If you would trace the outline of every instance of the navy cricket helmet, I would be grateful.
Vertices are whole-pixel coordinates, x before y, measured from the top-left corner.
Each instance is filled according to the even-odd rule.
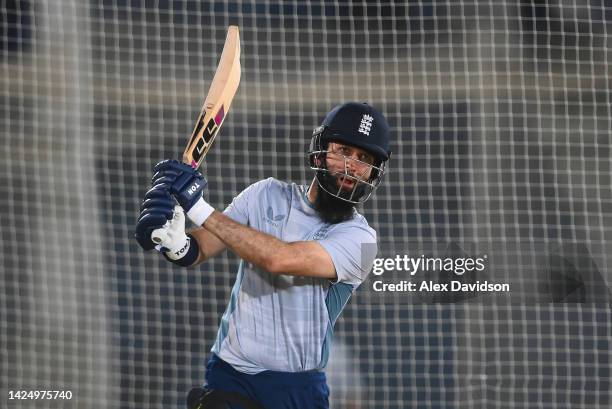
[[[310,168],[314,170],[319,186],[327,192],[345,201],[353,203],[364,202],[369,198],[380,182],[390,155],[389,142],[390,137],[389,126],[384,116],[377,110],[366,103],[354,102],[348,102],[333,108],[326,116],[319,127],[314,130],[308,155]],[[373,155],[374,160],[369,177],[363,179],[356,175],[350,175],[346,169],[342,176],[355,181],[354,187],[351,192],[347,192],[338,187],[334,177],[327,168],[325,157],[329,153],[328,148],[330,142],[336,142],[360,148]],[[347,160],[354,160],[349,158],[345,158],[345,165]]]

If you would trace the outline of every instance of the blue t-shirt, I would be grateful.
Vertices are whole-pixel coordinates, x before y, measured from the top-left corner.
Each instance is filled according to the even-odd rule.
[[[222,318],[216,341],[211,351],[243,373],[254,374],[266,370],[296,372],[323,369],[327,363],[334,323],[353,292],[371,271],[376,253],[376,233],[355,210],[353,219],[335,224],[323,223],[306,197],[307,186],[290,184],[269,178],[248,187],[236,197],[223,213],[238,222],[287,242],[317,240],[331,256],[338,276],[336,281],[320,278],[272,274],[248,262],[241,261],[228,306]]]

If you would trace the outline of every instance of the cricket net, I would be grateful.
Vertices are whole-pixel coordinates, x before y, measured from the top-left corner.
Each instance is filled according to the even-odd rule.
[[[421,254],[430,243],[449,243],[438,255],[488,252],[491,275],[516,287],[508,298],[440,299],[423,294],[395,294],[383,300],[371,290],[371,279],[359,289],[337,322],[329,372],[332,408],[609,408],[612,404],[611,360],[612,318],[608,286],[612,261],[612,215],[610,37],[612,6],[600,0],[506,1],[273,1],[8,0],[0,3],[0,246],[0,406],[11,408],[180,408],[190,387],[203,381],[205,363],[235,277],[237,259],[228,253],[196,269],[175,268],[158,255],[141,251],[132,236],[140,204],[156,161],[180,156],[213,75],[229,24],[241,27],[243,77],[232,109],[203,167],[209,181],[208,200],[221,209],[248,184],[270,176],[302,184],[311,179],[304,157],[312,130],[333,106],[347,100],[368,101],[386,114],[394,134],[389,171],[374,197],[361,210],[381,238],[381,254]],[[71,399],[15,399],[15,391],[44,390],[71,391]]]

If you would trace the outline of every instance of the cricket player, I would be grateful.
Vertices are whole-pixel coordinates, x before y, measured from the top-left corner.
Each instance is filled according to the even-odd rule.
[[[381,181],[389,155],[389,127],[383,115],[369,104],[350,102],[334,107],[313,134],[307,158],[315,176],[309,185],[287,183],[271,178],[254,183],[241,192],[223,212],[216,211],[202,196],[207,183],[202,173],[173,159],[156,164],[151,188],[145,195],[134,236],[145,250],[156,248],[171,262],[185,267],[196,265],[228,248],[241,258],[228,306],[223,316],[207,367],[205,388],[190,393],[188,405],[203,409],[210,407],[284,409],[327,409],[329,392],[324,372],[330,351],[334,323],[354,291],[370,273],[376,253],[376,233],[354,206],[368,199]],[[232,405],[216,406],[203,403],[215,392]],[[199,228],[185,233],[184,212]],[[153,232],[162,240],[157,246],[150,238]]]

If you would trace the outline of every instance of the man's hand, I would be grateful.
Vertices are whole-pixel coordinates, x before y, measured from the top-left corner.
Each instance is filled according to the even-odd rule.
[[[159,186],[155,186],[146,193],[142,204],[134,235],[140,246],[145,250],[150,250],[154,248],[156,244],[151,239],[151,232],[164,226],[168,220],[172,219],[175,202],[167,189]]]
[[[171,194],[175,196],[178,202],[187,213],[202,196],[203,191],[207,184],[207,182],[203,175],[197,170],[188,165],[175,160],[165,160],[156,164],[155,169],[155,173],[152,179],[152,185],[162,185],[167,187]]]
[[[164,226],[153,231],[151,235],[152,241],[157,243],[156,249],[161,252],[165,253],[167,257],[173,260],[177,260],[185,256],[190,246],[190,239],[185,232],[185,218],[183,209],[178,205],[174,207],[174,211],[172,219],[167,221]]]
[[[207,184],[207,182],[203,175],[197,170],[188,165],[175,160],[164,160],[155,166],[155,174],[152,180],[153,185],[167,188],[181,206],[187,213],[188,216],[196,225],[201,226],[214,210],[202,197],[203,191]]]

